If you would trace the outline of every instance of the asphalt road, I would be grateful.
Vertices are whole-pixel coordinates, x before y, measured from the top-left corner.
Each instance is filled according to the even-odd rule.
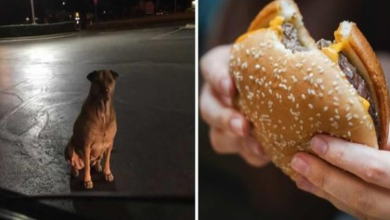
[[[114,105],[117,113],[118,129],[111,161],[111,168],[115,179],[113,183],[106,183],[99,174],[93,174],[94,188],[91,193],[98,191],[146,196],[164,195],[175,196],[193,196],[195,185],[195,110],[194,93],[195,79],[195,29],[178,29],[178,27],[165,27],[152,29],[99,32],[90,32],[50,39],[19,41],[0,41],[0,187],[30,195],[53,194],[66,194],[79,191],[84,191],[82,179],[70,179],[70,166],[64,160],[63,152],[72,131],[72,126],[89,91],[90,82],[86,78],[87,74],[97,69],[112,69],[119,73],[114,99]],[[95,217],[118,219],[122,218],[147,219],[162,219],[166,216],[172,218],[184,219],[193,217],[194,208],[183,205],[175,206],[170,205],[136,204],[129,205],[122,202],[114,206],[97,202],[79,201],[50,201],[49,203],[70,211]]]

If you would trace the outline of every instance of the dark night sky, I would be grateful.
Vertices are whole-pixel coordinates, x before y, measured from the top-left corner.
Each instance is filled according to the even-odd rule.
[[[93,4],[93,0],[34,0],[36,16],[41,19],[43,18],[47,9],[58,10],[64,10],[73,12],[78,11],[82,13],[93,12],[94,8]],[[0,25],[12,24],[16,24],[23,23],[26,17],[31,17],[31,13],[30,0],[0,0]],[[98,9],[103,10],[103,9],[110,10],[123,10],[123,8],[130,8],[130,6],[138,4],[139,0],[98,0]],[[168,7],[172,8],[174,0],[160,0],[161,5],[164,5]],[[177,5],[182,5],[188,7],[190,4],[191,0],[177,0]],[[66,7],[61,6],[63,1],[66,1]]]

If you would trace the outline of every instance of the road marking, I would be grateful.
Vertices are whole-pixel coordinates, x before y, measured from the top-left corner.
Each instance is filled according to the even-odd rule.
[[[163,38],[153,39],[153,38],[150,40],[174,40],[189,39],[195,39],[195,37],[175,37],[173,38]]]
[[[167,33],[162,34],[151,38],[152,40],[159,39],[163,37],[167,36],[182,30],[182,28],[178,28],[177,30],[171,31]]]

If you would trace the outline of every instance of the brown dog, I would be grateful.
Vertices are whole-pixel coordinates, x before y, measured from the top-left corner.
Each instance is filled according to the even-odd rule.
[[[65,150],[65,158],[72,166],[72,176],[78,176],[79,170],[85,167],[85,176],[84,178],[85,188],[90,189],[94,186],[91,179],[90,168],[92,165],[98,172],[102,171],[101,161],[104,154],[104,170],[105,180],[111,182],[114,178],[110,169],[110,157],[113,146],[114,139],[117,131],[116,116],[112,103],[112,99],[115,87],[115,80],[119,75],[111,70],[101,70],[90,73],[87,78],[91,83],[89,94],[73,127],[73,134]]]

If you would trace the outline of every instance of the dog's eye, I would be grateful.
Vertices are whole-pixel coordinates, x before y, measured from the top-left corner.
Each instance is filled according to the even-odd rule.
[[[114,81],[112,79],[108,79],[108,83],[112,84],[111,83]]]

